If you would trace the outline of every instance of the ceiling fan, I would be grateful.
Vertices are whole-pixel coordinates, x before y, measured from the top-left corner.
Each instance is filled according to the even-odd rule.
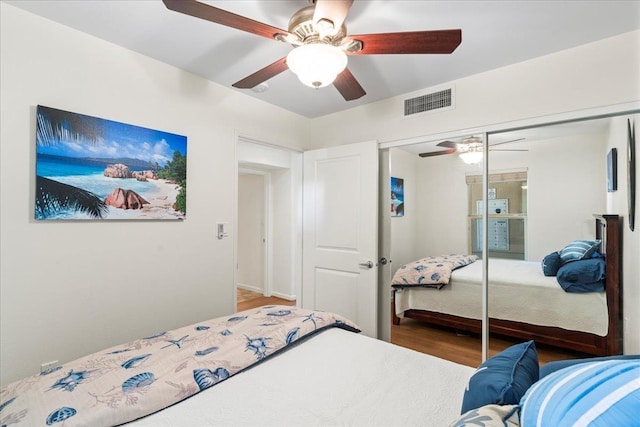
[[[483,139],[479,136],[471,136],[463,138],[460,142],[449,141],[449,140],[438,143],[437,146],[446,148],[446,150],[431,152],[420,153],[419,157],[428,157],[458,153],[464,162],[471,164],[478,163],[482,160],[483,148]],[[493,148],[499,145],[520,141],[526,138],[518,138],[512,140],[496,143],[489,146],[489,151],[529,151],[525,149],[499,149]]]
[[[195,0],[162,0],[168,9],[271,39],[291,44],[294,48],[288,55],[231,85],[236,88],[247,89],[252,88],[281,73],[289,67],[305,85],[316,88],[333,84],[346,101],[354,100],[366,95],[365,91],[347,67],[347,55],[394,54],[451,54],[461,42],[461,29],[456,29],[386,33],[358,35],[348,35],[344,22],[354,0],[307,0],[312,4],[293,13],[286,31],[218,8]]]

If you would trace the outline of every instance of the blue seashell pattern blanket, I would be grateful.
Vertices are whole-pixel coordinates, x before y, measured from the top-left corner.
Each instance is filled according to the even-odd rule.
[[[439,289],[448,284],[453,270],[463,267],[474,262],[479,259],[476,255],[450,254],[452,255],[447,255],[427,257],[401,266],[395,273],[392,279],[392,288],[399,289],[409,287],[422,287]]]
[[[159,333],[70,362],[59,368],[12,383],[0,390],[0,425],[35,426],[111,426],[126,423],[158,411],[196,394],[273,355],[299,340],[327,328],[336,327],[359,333],[357,325],[336,314],[287,306],[265,306],[228,316],[199,323],[171,331]]]

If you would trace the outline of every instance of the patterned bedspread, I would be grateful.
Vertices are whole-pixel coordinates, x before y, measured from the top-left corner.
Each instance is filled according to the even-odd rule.
[[[428,257],[403,265],[396,271],[392,279],[392,286],[395,290],[407,287],[423,287],[439,289],[449,283],[452,271],[458,268],[463,267],[474,262],[479,258],[475,255],[471,255],[452,254],[442,256]]]
[[[336,314],[284,306],[265,306],[226,317],[214,319],[171,331],[156,334],[76,360],[56,369],[15,382],[0,390],[0,425],[37,426],[54,425],[67,426],[111,426],[125,423],[158,411],[204,390],[265,359],[304,337],[329,327],[337,327],[356,332],[360,331],[355,324]]]

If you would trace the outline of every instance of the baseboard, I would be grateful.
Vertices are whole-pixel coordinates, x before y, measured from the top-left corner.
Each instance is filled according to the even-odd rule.
[[[240,283],[237,283],[237,288],[240,289],[246,290],[258,293],[262,295],[264,291],[260,288],[253,286]],[[294,295],[289,295],[277,292],[272,292],[270,296],[276,297],[290,301],[296,301],[296,296]]]
[[[276,292],[274,292],[273,291],[272,296],[276,297],[290,301],[296,301],[296,296],[294,295],[288,295]]]
[[[258,287],[253,286],[239,283],[237,283],[237,288],[254,292],[258,293],[262,295],[263,293],[263,289]]]

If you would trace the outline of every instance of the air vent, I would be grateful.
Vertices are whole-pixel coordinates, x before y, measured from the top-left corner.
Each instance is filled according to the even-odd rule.
[[[404,117],[416,114],[446,108],[453,108],[453,91],[451,87],[443,90],[404,100]]]

